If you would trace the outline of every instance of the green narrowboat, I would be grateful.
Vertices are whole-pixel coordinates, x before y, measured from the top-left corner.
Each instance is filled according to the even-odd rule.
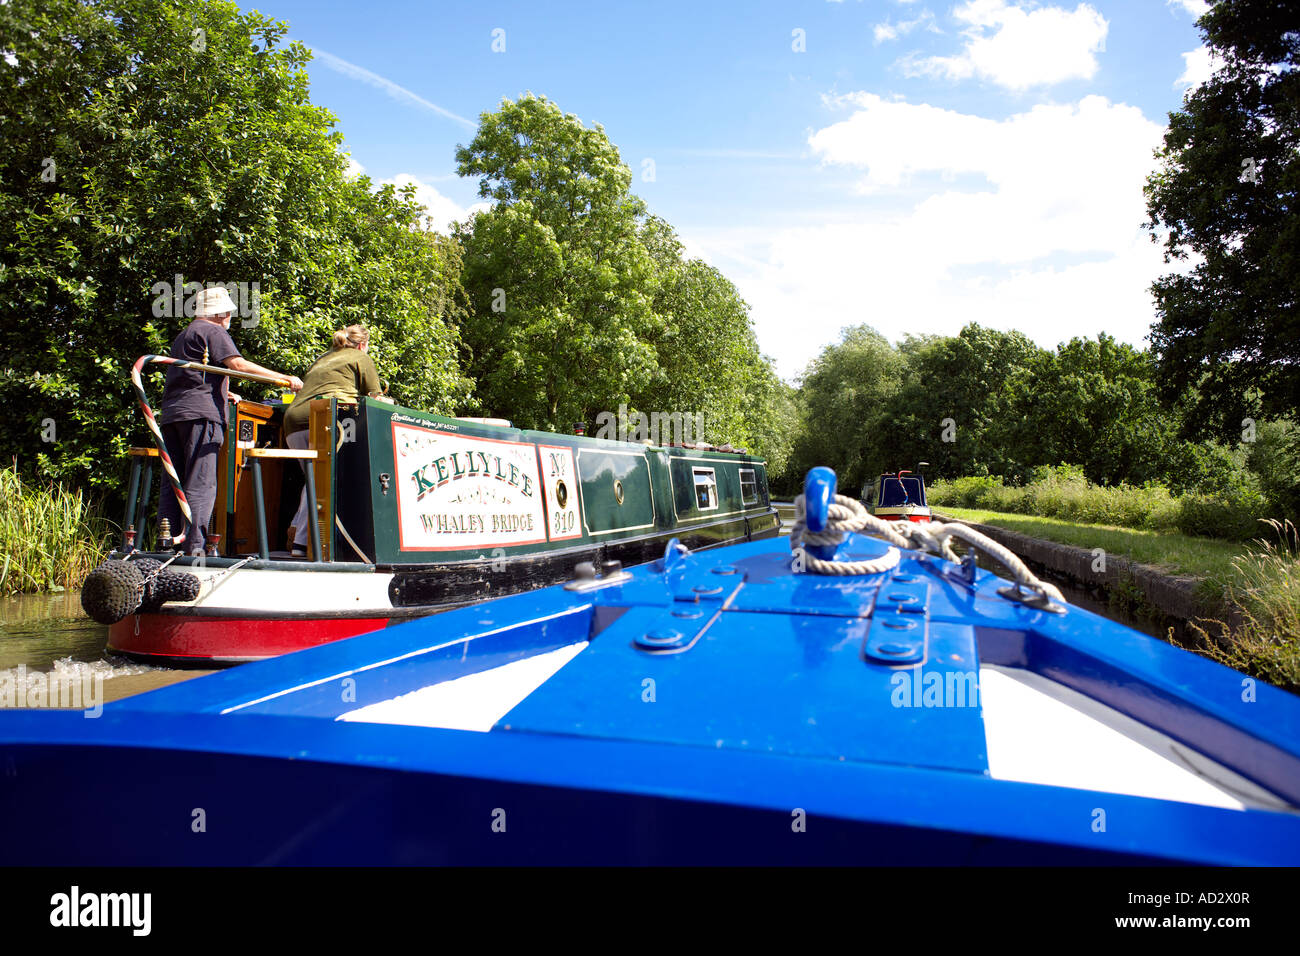
[[[286,449],[280,430],[286,404],[231,403],[219,467],[218,497],[206,557],[177,556],[151,518],[150,491],[158,448],[131,448],[132,471],[123,540],[90,582],[88,612],[110,625],[109,650],[140,660],[171,666],[212,666],[259,659],[379,629],[409,619],[505,594],[572,580],[602,583],[629,566],[661,557],[672,538],[694,550],[775,536],[781,523],[771,504],[764,461],[743,451],[696,444],[660,445],[518,429],[500,420],[448,418],[368,398],[351,405],[332,399],[311,400],[308,450]],[[304,484],[314,507],[308,554],[301,558],[281,549]],[[122,596],[122,581],[135,586],[138,602]]]

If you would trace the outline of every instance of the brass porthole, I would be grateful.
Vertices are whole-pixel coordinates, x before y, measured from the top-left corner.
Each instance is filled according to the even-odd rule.
[[[616,501],[619,505],[623,504],[625,495],[621,480],[615,478],[614,485],[614,494]]]
[[[567,488],[563,480],[559,480],[556,484],[556,499],[559,508],[563,509],[566,505],[568,495]]]

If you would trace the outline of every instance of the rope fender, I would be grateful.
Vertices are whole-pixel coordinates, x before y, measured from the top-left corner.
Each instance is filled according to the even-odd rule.
[[[165,563],[151,558],[141,557],[107,560],[89,574],[82,586],[81,603],[87,615],[100,624],[111,625],[134,613],[153,613],[168,601],[186,602],[196,600],[201,592],[201,580],[195,575],[181,571],[170,570],[167,566],[179,556],[174,556]]]

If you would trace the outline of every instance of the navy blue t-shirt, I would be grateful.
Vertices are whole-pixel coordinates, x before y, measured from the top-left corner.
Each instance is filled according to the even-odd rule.
[[[168,366],[159,419],[163,424],[198,419],[214,421],[224,425],[229,379],[225,376]],[[196,317],[172,342],[171,357],[222,367],[227,359],[241,355],[227,330],[221,324]]]

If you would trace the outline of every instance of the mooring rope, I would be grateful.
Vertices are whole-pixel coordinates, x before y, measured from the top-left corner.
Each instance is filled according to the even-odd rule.
[[[192,512],[183,488],[165,444],[159,425],[144,390],[141,373],[144,366],[153,363],[171,365],[184,369],[198,370],[226,376],[276,385],[289,386],[290,382],[286,379],[240,372],[192,361],[186,361],[167,356],[149,354],[141,356],[132,367],[131,378],[139,405],[159,452],[161,465],[172,487],[186,525],[179,535],[172,535],[173,546],[183,545],[193,524]]]
[[[208,592],[195,599],[195,606],[201,605],[216,589],[222,583],[229,578],[235,572],[253,560],[254,556],[250,555],[236,562],[231,566],[223,570],[208,580]]]
[[[836,494],[828,507],[825,531],[815,533],[807,528],[805,498],[802,494],[795,499],[795,522],[790,535],[791,550],[802,549],[804,544],[838,546],[849,532],[863,533],[886,540],[893,546],[880,558],[862,561],[838,561],[815,558],[804,551],[802,561],[805,570],[824,575],[864,575],[884,572],[898,565],[902,549],[919,550],[941,556],[954,563],[961,561],[951,547],[951,539],[961,540],[970,547],[983,551],[1003,565],[1018,585],[1037,592],[1047,598],[1064,602],[1061,592],[1053,585],[1038,578],[1010,549],[975,530],[960,524],[932,521],[926,524],[904,520],[888,522],[871,514],[860,501]]]
[[[368,557],[359,547],[351,537],[338,516],[336,514],[335,519],[335,524],[347,542],[361,559],[365,563],[370,564],[374,563]]]
[[[859,561],[829,561],[813,557],[803,550],[803,568],[819,574],[847,576],[881,573],[897,566],[901,558],[900,548],[910,548],[909,541],[895,530],[890,524],[872,515],[856,500],[837,495],[829,505],[825,530],[816,533],[807,528],[805,496],[801,494],[795,500],[795,522],[790,535],[791,551],[803,549],[804,544],[837,546],[849,532],[862,532],[884,539],[894,546],[879,558]]]

